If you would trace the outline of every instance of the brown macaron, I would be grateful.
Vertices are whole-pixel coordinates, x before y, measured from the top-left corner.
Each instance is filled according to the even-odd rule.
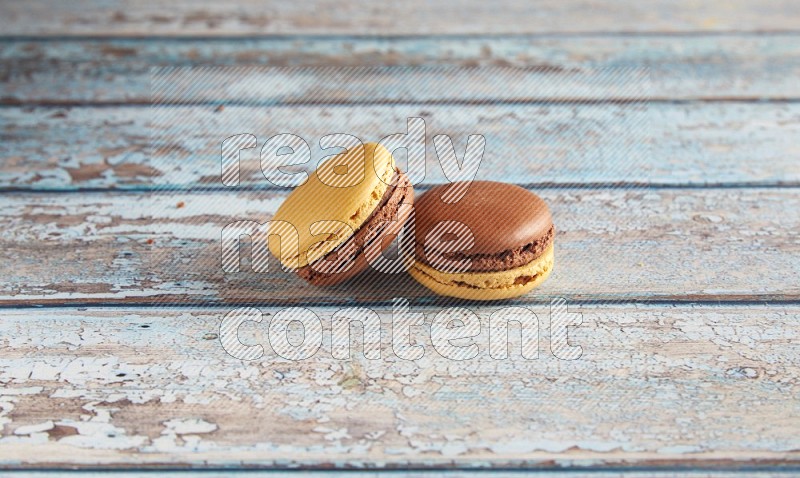
[[[452,203],[446,202],[448,188],[459,188],[459,183],[443,185],[432,188],[417,199],[415,206],[415,263],[409,272],[417,281],[438,294],[472,300],[493,300],[510,298],[525,294],[539,285],[548,277],[553,268],[555,227],[548,207],[539,196],[519,186],[491,181],[474,181],[461,199]]]

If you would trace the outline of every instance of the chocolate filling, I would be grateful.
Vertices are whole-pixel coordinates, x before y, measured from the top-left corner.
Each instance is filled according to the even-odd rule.
[[[521,286],[533,281],[540,277],[544,272],[538,274],[522,276],[515,278],[514,282],[514,286]],[[454,281],[453,284],[462,287],[472,289],[482,290],[486,290],[486,288],[477,286],[461,281]]]
[[[450,260],[457,261],[467,258],[471,259],[471,264],[467,271],[474,272],[504,271],[525,265],[540,257],[553,242],[555,230],[553,225],[547,233],[541,238],[520,247],[495,254],[471,254],[463,252],[457,252],[442,254],[443,257]],[[425,258],[422,245],[417,242],[417,258],[427,265],[433,267]]]
[[[365,269],[367,265],[366,260],[360,260],[349,268],[346,267],[362,255],[366,246],[365,241],[368,234],[375,228],[384,228],[391,221],[398,220],[397,214],[400,204],[411,202],[407,199],[413,192],[409,179],[396,168],[393,177],[378,206],[368,218],[355,232],[351,237],[327,254],[310,265],[305,266],[295,271],[299,276],[309,282],[316,285],[330,285],[353,276]],[[326,271],[314,270],[313,265],[320,269],[319,265],[321,261],[332,261],[333,263],[325,267]],[[377,234],[372,240],[383,240],[384,234]]]

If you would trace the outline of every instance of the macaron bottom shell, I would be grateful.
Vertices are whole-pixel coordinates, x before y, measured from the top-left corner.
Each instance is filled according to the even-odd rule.
[[[437,294],[461,299],[485,301],[513,298],[526,294],[544,282],[550,274],[554,265],[554,248],[552,243],[540,257],[525,265],[508,270],[489,272],[476,272],[446,273],[435,269],[418,260],[409,271],[410,275],[421,284]]]

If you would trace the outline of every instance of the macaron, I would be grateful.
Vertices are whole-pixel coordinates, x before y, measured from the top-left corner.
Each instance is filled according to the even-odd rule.
[[[305,182],[295,188],[279,207],[272,218],[269,235],[279,235],[280,241],[269,240],[269,250],[286,269],[293,270],[303,279],[314,285],[324,286],[337,284],[354,276],[368,268],[372,257],[387,249],[401,229],[413,210],[413,188],[407,176],[396,167],[392,154],[382,146],[371,142],[350,149],[323,162]]]
[[[486,301],[512,298],[525,294],[543,283],[552,271],[554,264],[554,241],[555,229],[548,206],[539,196],[519,186],[489,181],[474,181],[460,200],[450,203],[453,198],[451,191],[467,187],[463,182],[434,187],[417,198],[415,206],[415,261],[409,272],[414,279],[437,294],[464,299]]]

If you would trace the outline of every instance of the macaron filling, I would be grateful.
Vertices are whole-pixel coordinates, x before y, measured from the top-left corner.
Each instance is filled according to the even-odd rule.
[[[375,230],[381,230],[393,221],[397,221],[398,229],[406,219],[397,217],[400,205],[405,203],[410,204],[412,200],[413,189],[409,179],[399,169],[395,168],[392,178],[378,206],[360,227],[349,238],[323,257],[306,266],[297,269],[296,273],[302,278],[313,284],[318,284],[326,282],[334,276],[341,274],[353,275],[363,269],[363,265],[352,265],[355,260],[371,242],[366,240],[369,233]],[[379,233],[369,239],[372,241],[383,240],[385,234]],[[331,262],[322,266],[322,262]]]
[[[442,257],[451,261],[460,261],[464,259],[470,259],[470,265],[467,271],[474,272],[507,270],[521,267],[534,261],[542,255],[553,244],[555,229],[552,225],[545,235],[525,245],[494,254],[470,254],[462,252],[441,253]],[[431,266],[425,255],[423,246],[417,242],[416,247],[417,259],[426,265]]]

